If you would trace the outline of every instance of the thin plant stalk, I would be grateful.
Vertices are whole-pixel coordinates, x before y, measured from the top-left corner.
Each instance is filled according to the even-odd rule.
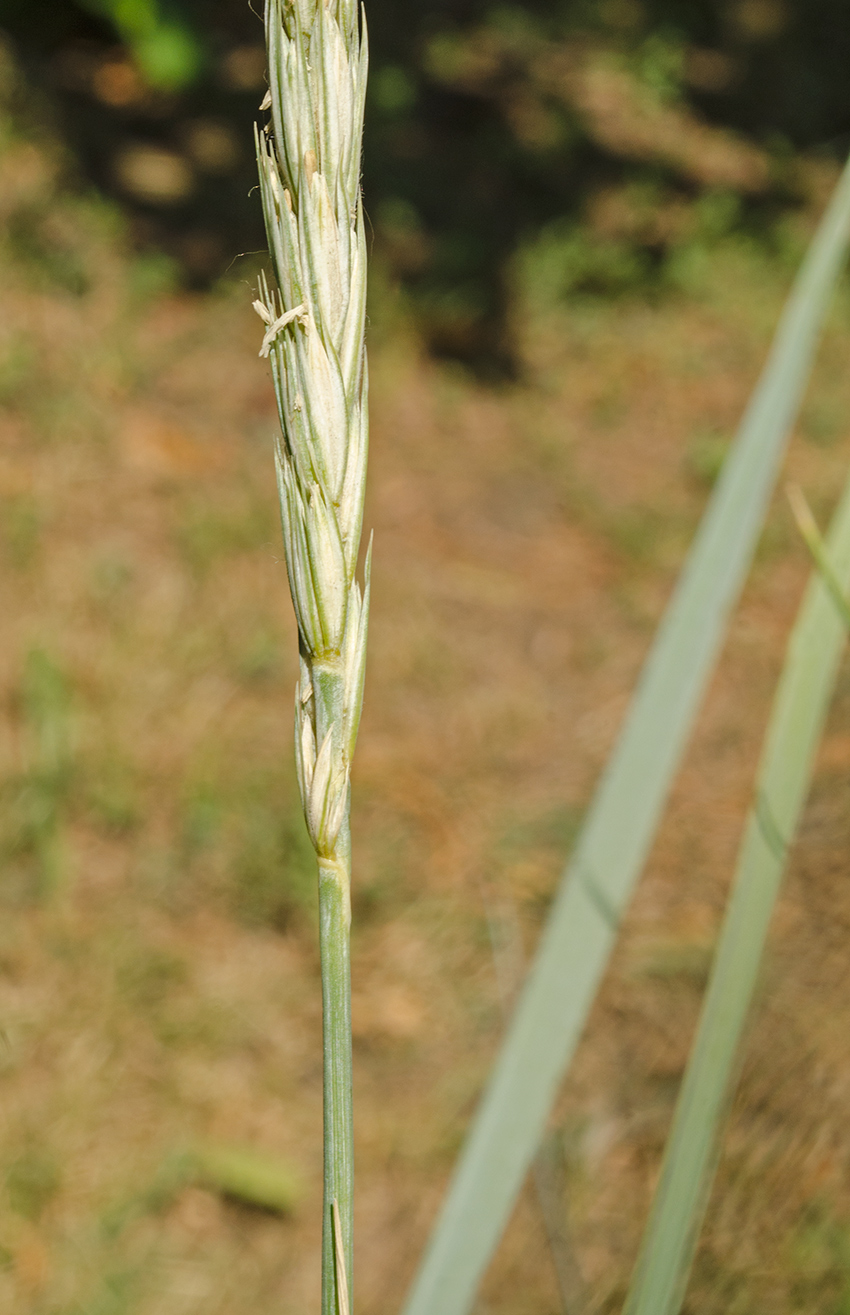
[[[733,1094],[742,1036],[754,996],[769,925],[790,848],[809,787],[814,762],[846,639],[846,619],[836,604],[832,585],[842,599],[850,581],[850,480],[820,556],[830,563],[832,586],[822,576],[820,560],[808,586],[790,641],[770,720],[745,833],[694,1044],[680,1091],[653,1204],[623,1315],[679,1315],[718,1158],[724,1118]]]
[[[369,554],[362,591],[356,579],[362,520],[367,451],[367,377],[364,340],[366,279],[366,250],[360,187],[361,143],[368,57],[365,22],[355,0],[267,0],[265,18],[270,87],[260,109],[270,111],[269,122],[255,133],[260,186],[275,288],[262,277],[255,308],[266,326],[260,354],[270,360],[281,424],[275,452],[287,571],[299,634],[300,674],[295,701],[295,750],[298,779],[307,827],[317,856],[323,1009],[324,1101],[324,1188],[321,1315],[345,1315],[351,1298],[353,1185],[350,988],[350,772],[362,704],[369,594]]]
[[[673,782],[749,566],[809,374],[816,344],[850,241],[850,168],[847,164],[792,289],[770,353],[649,654],[617,744],[602,777],[563,878],[503,1044],[492,1071],[404,1309],[404,1315],[467,1315],[540,1143],[557,1090],[575,1052],[610,957],[623,916],[652,845]]]

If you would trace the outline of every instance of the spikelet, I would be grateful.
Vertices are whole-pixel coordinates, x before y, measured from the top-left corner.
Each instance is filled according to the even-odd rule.
[[[367,379],[364,343],[366,275],[364,224],[360,193],[360,158],[367,61],[366,27],[353,0],[266,0],[266,24],[270,89],[260,108],[270,111],[270,122],[255,133],[263,209],[276,289],[262,279],[254,306],[265,327],[260,353],[270,361],[281,420],[276,459],[287,569],[299,633],[302,676],[296,696],[296,758],[302,804],[313,844],[319,857],[332,859],[347,808],[350,770],[362,702],[368,611],[368,560],[364,591],[354,578],[361,533],[367,450]]]

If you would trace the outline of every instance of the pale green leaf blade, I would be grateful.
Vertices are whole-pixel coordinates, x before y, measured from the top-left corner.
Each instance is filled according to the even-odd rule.
[[[824,583],[847,627],[850,628],[850,602],[842,589],[836,572],[813,515],[801,490],[795,484],[787,487],[788,496],[799,530],[820,573]]]
[[[755,792],[695,1042],[679,1096],[659,1182],[624,1315],[679,1315],[715,1168],[723,1119],[733,1092],[739,1044],[754,993],[768,928],[790,846],[808,790],[813,766],[846,637],[846,624],[822,575],[815,572],[807,590],[789,644],[769,724]],[[844,593],[850,583],[850,480],[831,529],[827,553],[836,582]]]
[[[507,1035],[479,1107],[405,1309],[405,1315],[467,1315],[485,1269],[497,1245],[541,1137],[556,1091],[574,1052],[610,956],[619,923],[645,861],[734,606],[740,594],[810,370],[815,344],[844,258],[850,233],[850,164],[845,169],[792,290],[767,361],[641,675],[623,730],[601,781],[555,901]]]

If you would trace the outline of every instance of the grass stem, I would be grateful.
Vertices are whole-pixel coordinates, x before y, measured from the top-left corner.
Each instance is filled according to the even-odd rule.
[[[255,133],[260,185],[276,288],[262,278],[254,306],[266,327],[259,355],[269,357],[278,404],[280,433],[275,452],[288,578],[299,631],[300,676],[295,699],[296,764],[305,819],[318,862],[324,1070],[324,1194],[322,1264],[322,1315],[347,1315],[351,1298],[353,1203],[352,1070],[349,937],[351,916],[350,772],[362,704],[369,597],[369,557],[362,591],[355,577],[361,530],[368,440],[365,329],[366,251],[360,188],[360,155],[368,55],[365,24],[354,0],[267,0],[265,17],[270,89],[261,106],[271,120]]]
[[[353,1258],[353,1134],[350,962],[350,910],[348,844],[339,844],[340,855],[335,861],[319,861],[320,948],[323,1001],[324,1118],[324,1187],[322,1315],[342,1315],[347,1301]]]

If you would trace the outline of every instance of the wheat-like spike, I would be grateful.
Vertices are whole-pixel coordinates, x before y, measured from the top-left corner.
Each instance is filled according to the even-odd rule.
[[[338,1274],[351,1278],[352,1163],[349,950],[350,898],[349,779],[362,702],[369,595],[369,560],[363,590],[355,577],[361,532],[368,442],[365,330],[366,250],[360,187],[360,157],[368,55],[365,21],[355,0],[266,0],[265,22],[270,88],[259,109],[270,111],[270,122],[255,132],[262,202],[276,289],[261,278],[254,306],[265,327],[259,355],[269,358],[282,429],[275,453],[288,577],[299,631],[301,674],[296,694],[295,751],[298,782],[308,830],[318,858],[325,1051],[325,1197],[322,1315],[339,1315]]]

